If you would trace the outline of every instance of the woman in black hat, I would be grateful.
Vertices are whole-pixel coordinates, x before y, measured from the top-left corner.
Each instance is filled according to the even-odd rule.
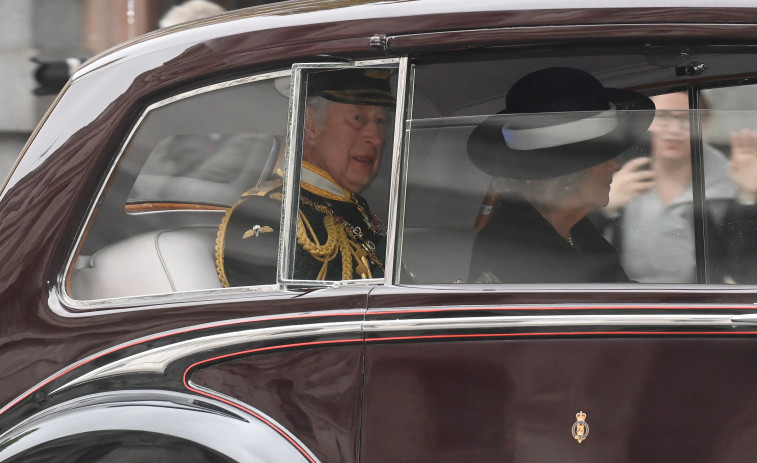
[[[629,281],[615,251],[586,217],[593,210],[607,204],[612,175],[621,167],[616,156],[630,147],[645,133],[654,115],[654,105],[650,99],[635,92],[606,88],[596,79],[585,72],[570,68],[550,68],[530,73],[514,84],[506,96],[506,109],[487,119],[474,130],[468,141],[468,156],[477,167],[495,177],[500,197],[489,221],[477,236],[469,276],[470,282],[535,283],[619,282]]]

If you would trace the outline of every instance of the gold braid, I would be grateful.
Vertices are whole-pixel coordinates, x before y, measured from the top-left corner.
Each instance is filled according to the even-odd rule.
[[[318,239],[307,218],[302,211],[299,211],[298,216],[297,238],[300,245],[314,257],[319,258],[332,254],[337,244],[337,238],[336,233],[332,233],[335,224],[332,216],[328,215],[324,216],[324,225],[327,231],[327,241],[324,245],[320,245]],[[308,238],[308,232],[313,238],[314,242]],[[326,219],[331,219],[330,221]]]
[[[342,279],[353,279],[353,271],[351,250],[350,243],[346,235],[346,233],[343,227],[340,227],[340,235],[339,244],[340,250],[342,257]]]
[[[318,280],[325,280],[328,267],[328,263],[336,257],[337,252],[341,252],[342,258],[342,280],[348,280],[353,278],[353,257],[357,263],[362,278],[372,278],[370,270],[365,259],[365,252],[358,244],[351,241],[345,230],[345,225],[341,223],[331,214],[325,214],[323,221],[327,234],[327,242],[321,246],[311,225],[303,212],[299,211],[298,215],[297,240],[300,245],[317,260],[323,262],[321,269],[317,277]]]

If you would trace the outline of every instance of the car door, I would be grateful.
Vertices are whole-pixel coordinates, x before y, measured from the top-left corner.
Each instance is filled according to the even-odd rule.
[[[276,70],[218,77],[177,90],[131,89],[150,93],[150,97],[135,103],[134,93],[122,96],[136,116],[126,131],[118,132],[117,118],[100,114],[99,132],[82,128],[78,136],[48,154],[34,173],[15,172],[28,187],[15,189],[4,199],[3,208],[30,195],[31,176],[56,176],[64,165],[70,184],[83,186],[60,194],[69,216],[83,216],[81,221],[64,222],[73,239],[63,243],[55,261],[43,264],[58,269],[59,279],[38,319],[23,311],[41,295],[19,281],[4,306],[5,313],[25,313],[4,327],[25,345],[24,355],[5,349],[2,395],[0,460],[21,461],[53,459],[99,461],[152,458],[164,461],[339,461],[356,461],[364,354],[362,328],[368,293],[376,282],[346,284],[291,278],[280,244],[294,238],[293,213],[285,205],[296,207],[299,189],[292,185],[250,229],[260,226],[248,239],[256,268],[255,279],[241,285],[222,279],[224,217],[248,190],[299,178],[300,158],[290,136],[291,66]],[[82,76],[68,91],[91,99],[113,75],[127,73],[117,64],[99,74]],[[65,96],[48,120],[38,137],[53,137],[69,107]],[[118,152],[98,149],[117,143],[94,143],[103,132],[117,138]],[[28,219],[42,222],[47,208],[28,208]],[[150,70],[155,80],[172,72],[169,65]],[[286,147],[291,145],[294,153],[290,165]],[[31,238],[21,246],[43,245]],[[25,159],[36,155],[33,144]]]
[[[396,238],[394,286],[376,288],[371,294],[366,322],[366,383],[363,401],[362,461],[432,462],[493,461],[664,461],[671,458],[689,461],[742,460],[755,452],[756,429],[751,420],[757,376],[748,366],[755,355],[753,249],[754,202],[737,196],[734,159],[753,132],[733,145],[730,133],[755,127],[755,102],[750,84],[757,61],[748,49],[737,47],[694,47],[683,54],[675,45],[654,43],[643,46],[584,45],[571,48],[526,46],[433,55],[416,60],[412,69],[412,106],[409,110],[401,218]],[[593,222],[618,253],[633,282],[584,282],[492,281],[471,274],[476,238],[500,203],[499,180],[478,169],[465,155],[473,128],[505,108],[505,95],[516,81],[531,72],[553,67],[569,67],[590,73],[607,87],[638,90],[659,101],[654,123],[633,149],[621,156],[622,165],[643,154],[662,165],[665,148],[653,140],[660,125],[686,132],[686,142],[680,144],[688,186],[658,209],[670,223],[624,211],[621,218],[608,213]],[[666,108],[658,97],[683,94],[684,108]],[[539,261],[512,259],[509,274]],[[616,242],[622,217],[625,241]],[[634,173],[651,162],[635,160]]]

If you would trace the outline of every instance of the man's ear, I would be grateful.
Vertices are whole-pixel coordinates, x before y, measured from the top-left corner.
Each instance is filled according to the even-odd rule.
[[[311,108],[306,108],[304,130],[303,139],[306,146],[312,146],[316,144],[317,140],[316,120],[316,116]]]

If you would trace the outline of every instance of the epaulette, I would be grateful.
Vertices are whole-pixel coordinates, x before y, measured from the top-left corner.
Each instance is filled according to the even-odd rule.
[[[245,256],[239,253],[238,244],[243,241],[248,242],[252,237],[257,241],[264,239],[258,237],[272,234],[277,237],[271,247],[274,263],[277,253],[278,231],[280,218],[282,181],[268,181],[259,185],[243,194],[238,201],[227,210],[219,225],[215,245],[215,251],[216,271],[220,281],[224,287],[254,284],[246,281],[234,283],[227,270],[226,250],[228,245],[232,245],[232,253],[237,261]],[[262,267],[260,248],[259,247],[252,265]],[[275,281],[275,266],[271,266],[272,281]],[[266,240],[266,246],[271,245],[270,240]],[[239,279],[239,271],[233,274]],[[227,233],[231,233],[231,237],[227,240]]]
[[[241,196],[243,198],[253,196],[268,196],[277,199],[281,199],[281,190],[283,186],[283,179],[275,179],[260,182],[253,188],[244,192]]]

